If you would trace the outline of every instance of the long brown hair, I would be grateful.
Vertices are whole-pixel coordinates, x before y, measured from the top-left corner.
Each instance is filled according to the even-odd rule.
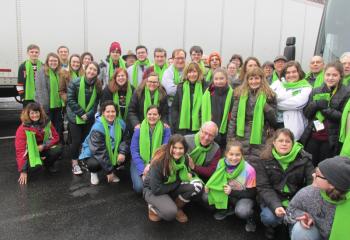
[[[58,62],[58,66],[57,67],[54,71],[57,73],[59,73],[61,68],[61,62],[59,56],[55,53],[51,52],[47,55],[44,66],[44,71],[46,76],[49,76],[49,68],[50,68],[48,64],[49,58],[52,57],[57,58]]]
[[[188,146],[184,136],[183,136],[179,134],[173,134],[169,140],[168,144],[166,144],[162,145],[159,149],[157,149],[151,162],[152,167],[153,165],[162,164],[163,166],[162,172],[164,176],[169,176],[172,170],[171,160],[173,158],[171,154],[171,147],[175,145],[177,143],[181,143],[184,147],[184,149],[185,157],[188,150]]]
[[[261,93],[265,93],[267,98],[270,100],[274,98],[275,96],[275,94],[272,89],[271,89],[263,71],[261,68],[256,67],[247,72],[247,73],[242,84],[238,87],[235,90],[235,95],[236,97],[240,97],[242,95],[248,94],[250,88],[248,82],[249,77],[258,76],[261,78],[261,84],[259,89],[258,90],[258,94]]]
[[[188,81],[187,76],[189,72],[195,70],[198,74],[198,76],[197,81],[198,81],[202,82],[203,78],[203,73],[198,63],[194,62],[192,62],[188,64],[185,68],[182,75],[183,82]]]
[[[256,57],[251,57],[253,56],[249,57],[245,60],[242,68],[241,69],[240,75],[239,78],[242,82],[243,80],[244,79],[246,74],[247,74],[247,65],[250,60],[251,60],[255,61],[258,67],[259,67],[260,69],[261,65],[259,61]]]
[[[294,145],[294,135],[292,131],[287,128],[282,128],[277,130],[276,130],[271,138],[268,139],[265,146],[260,155],[261,159],[264,160],[269,160],[273,158],[272,153],[273,146],[273,142],[282,134],[288,136],[291,140]]]
[[[111,80],[109,82],[108,86],[109,90],[113,93],[118,92],[120,90],[126,90],[129,83],[128,76],[128,75],[127,71],[123,68],[117,68],[112,76]],[[119,85],[116,80],[117,75],[122,72],[126,75],[126,83],[122,86]]]
[[[48,121],[48,118],[43,108],[39,103],[35,102],[31,102],[23,109],[20,118],[22,123],[26,125],[30,125],[32,122],[32,121],[29,116],[30,111],[39,111],[40,113],[40,117],[39,122],[41,125],[45,125]]]
[[[142,81],[136,90],[136,92],[138,99],[141,99],[141,97],[144,92],[145,86],[146,88],[146,83],[149,77],[154,76],[156,76],[158,79],[159,82],[159,78],[158,74],[153,71],[154,72],[150,72]],[[159,100],[162,100],[166,95],[166,93],[164,87],[159,83],[158,88],[160,96]]]

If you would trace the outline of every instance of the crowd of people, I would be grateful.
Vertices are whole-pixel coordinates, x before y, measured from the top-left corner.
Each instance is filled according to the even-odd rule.
[[[219,52],[211,52],[207,58],[200,46],[193,46],[189,51],[190,61],[186,62],[186,50],[176,48],[169,57],[165,48],[154,49],[154,64],[149,60],[147,47],[140,45],[123,56],[120,43],[112,42],[107,57],[98,64],[91,53],[70,54],[67,46],[60,46],[55,53],[49,53],[44,63],[39,60],[40,48],[33,44],[27,47],[28,59],[19,67],[17,90],[23,101],[22,124],[17,128],[15,145],[20,184],[26,184],[33,169],[44,166],[51,174],[57,172],[56,161],[60,160],[64,145],[69,145],[73,175],[82,175],[86,168],[92,185],[97,185],[104,174],[109,183],[120,182],[115,170],[122,165],[129,165],[133,190],[144,198],[148,206],[148,216],[151,221],[176,220],[182,223],[189,221],[183,207],[191,200],[209,211],[215,211],[214,218],[220,221],[230,215],[235,215],[246,222],[245,228],[246,232],[255,232],[258,215],[265,228],[265,237],[273,240],[276,227],[282,224],[289,226],[291,239],[345,239],[349,232],[345,219],[350,213],[350,53],[344,53],[338,61],[325,64],[321,56],[314,56],[310,61],[309,72],[305,73],[297,61],[289,60],[284,56],[277,56],[274,61],[261,64],[255,56],[243,60],[241,55],[235,53],[224,68]]]

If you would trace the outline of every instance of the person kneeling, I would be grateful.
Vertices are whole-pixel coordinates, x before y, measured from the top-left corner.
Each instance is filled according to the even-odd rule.
[[[208,201],[210,205],[214,205],[219,210],[214,216],[215,219],[222,220],[228,216],[234,214],[238,217],[247,221],[245,228],[246,232],[255,232],[256,226],[253,219],[254,209],[253,211],[254,204],[254,200],[256,196],[256,173],[253,167],[243,159],[243,149],[242,144],[236,141],[227,143],[225,154],[225,158],[222,158],[219,162],[216,170],[207,183],[205,187],[205,191],[208,195]],[[233,210],[232,206],[235,206]]]
[[[125,161],[125,157],[129,148],[126,141],[125,123],[120,118],[116,118],[118,115],[118,109],[112,101],[106,101],[101,106],[100,113],[101,117],[97,118],[82,146],[82,152],[79,157],[80,160],[86,161],[87,167],[91,174],[91,184],[96,186],[99,182],[99,180],[97,172],[102,169],[107,172],[107,182],[119,182],[120,180],[114,173],[117,166]]]

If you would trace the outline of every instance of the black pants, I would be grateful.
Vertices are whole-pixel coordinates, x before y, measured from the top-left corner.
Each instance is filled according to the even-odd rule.
[[[85,124],[77,124],[69,122],[69,128],[71,136],[71,140],[72,140],[70,148],[71,154],[71,158],[74,160],[78,160],[80,149],[82,143],[85,139],[89,132],[93,124],[94,123],[89,123],[89,122]]]
[[[87,167],[90,172],[95,173],[101,170],[102,168],[100,163],[95,158],[91,157],[86,160]]]
[[[63,119],[62,108],[54,108],[49,110],[49,117],[52,123],[56,130],[59,135],[61,143],[63,143]]]
[[[44,151],[40,154],[41,156],[46,157],[43,161],[43,165],[46,167],[50,167],[51,166],[58,160],[62,153],[62,146],[60,145],[55,145],[49,149]]]
[[[330,145],[328,141],[322,141],[314,139],[311,137],[307,143],[305,147],[305,150],[311,154],[312,154],[312,161],[314,166],[316,167],[318,164],[318,163],[327,158],[333,157],[334,156],[334,152]]]

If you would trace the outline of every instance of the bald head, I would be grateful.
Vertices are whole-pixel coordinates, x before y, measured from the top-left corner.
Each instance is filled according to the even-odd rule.
[[[311,59],[309,66],[310,68],[311,73],[317,74],[323,70],[324,66],[324,61],[322,57],[320,56],[313,56]]]
[[[218,128],[215,122],[211,121],[208,121],[203,124],[200,130],[200,142],[202,146],[207,146],[214,142],[214,140],[218,133]]]

